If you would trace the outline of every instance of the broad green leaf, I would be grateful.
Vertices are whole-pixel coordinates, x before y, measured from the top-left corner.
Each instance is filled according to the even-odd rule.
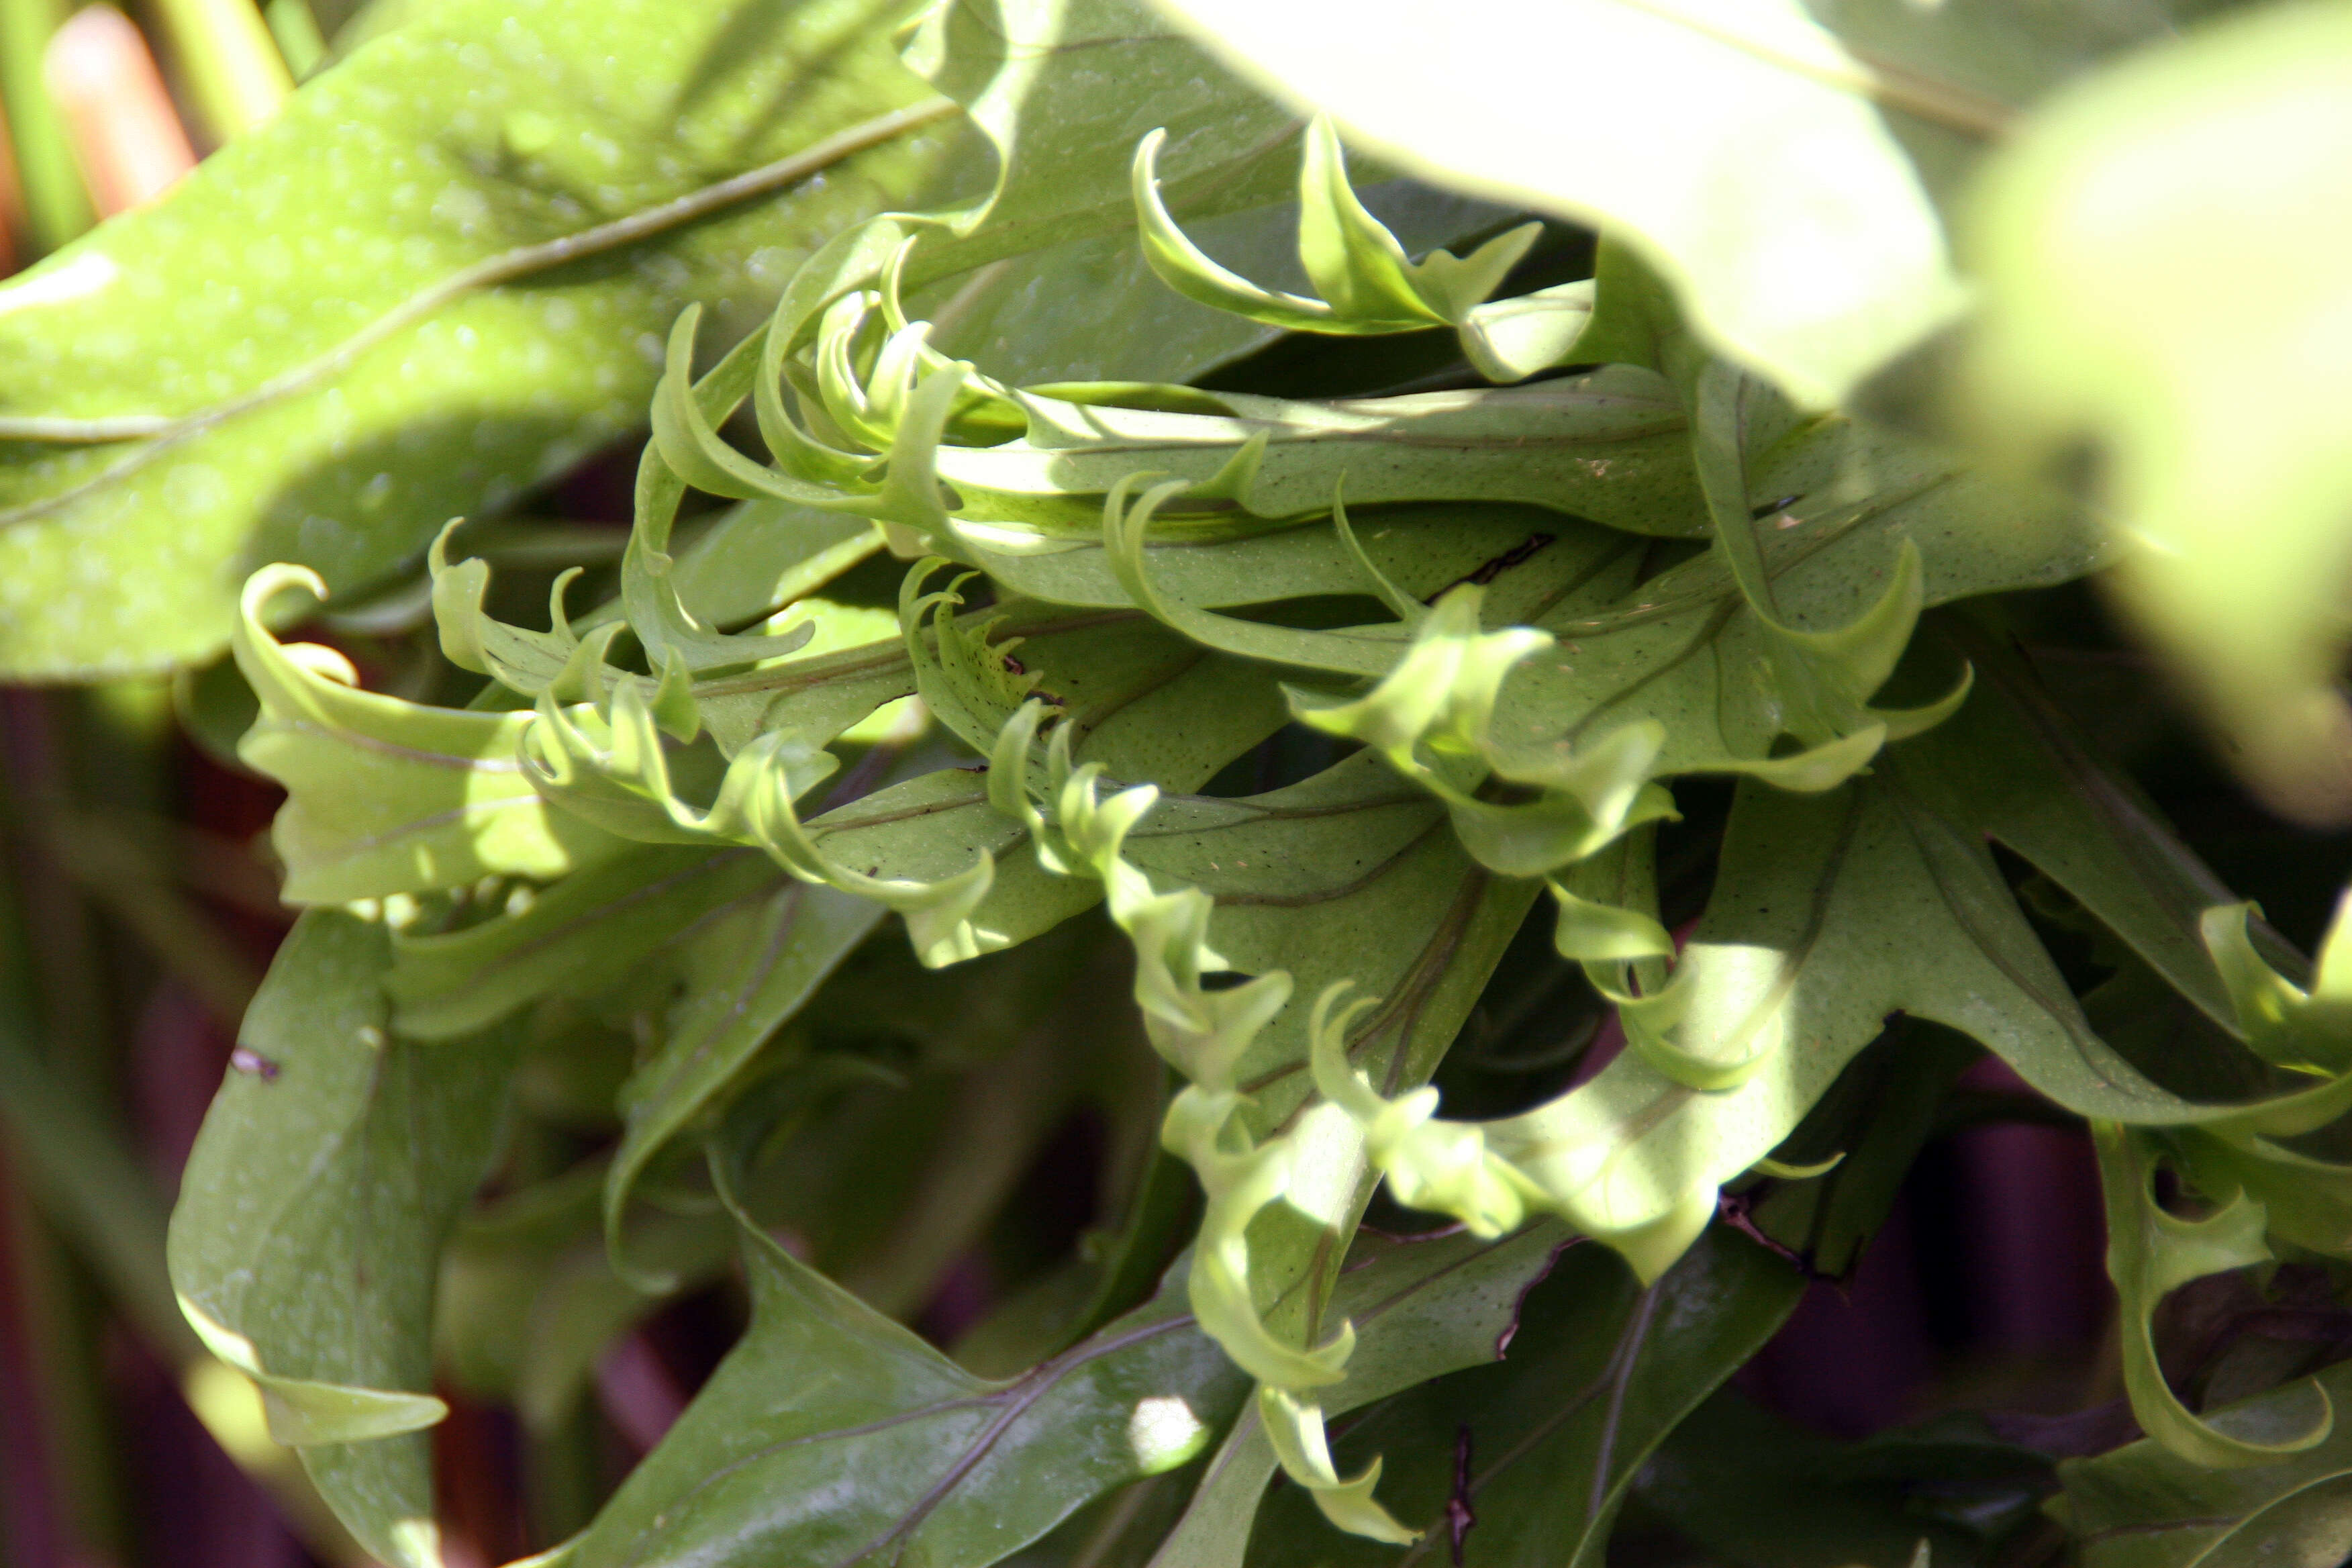
[[[1131,233],[1069,240],[915,292],[907,302],[910,315],[932,322],[931,340],[944,353],[974,362],[983,373],[1008,384],[1116,380],[1181,384],[1272,339],[1274,332],[1247,321],[1191,301],[1171,291],[1152,275]],[[1363,202],[1415,253],[1482,230],[1505,216],[1500,208],[1408,181],[1387,181],[1361,190]],[[1285,287],[1304,281],[1294,248],[1295,211],[1286,204],[1187,223],[1202,243],[1248,273]],[[1089,301],[1083,314],[1066,309],[1072,298]]]
[[[1747,431],[1744,481],[1748,510],[1759,513],[1755,587],[1746,588],[1724,552],[1716,550],[1641,581],[1599,575],[1532,618],[1558,645],[1516,667],[1496,713],[1496,745],[1528,750],[1597,739],[1631,723],[1655,719],[1666,726],[1656,773],[1729,769],[1776,777],[1791,787],[1822,787],[1868,757],[1867,724],[1844,741],[1789,758],[1772,754],[1771,742],[1818,706],[1776,656],[1777,634],[1751,601],[1768,593],[1770,621],[1803,636],[1852,629],[1888,605],[1909,545],[1917,549],[1919,604],[1932,605],[1979,594],[2056,584],[2096,565],[2100,551],[2087,524],[2052,500],[1982,480],[1945,458],[1874,428],[1830,416],[1805,421],[1767,406],[1755,412]],[[1891,722],[1904,716],[1856,707],[1853,721]]]
[[[1265,289],[1236,274],[1202,250],[1175,223],[1159,196],[1158,161],[1166,132],[1156,130],[1139,145],[1132,177],[1141,248],[1155,272],[1176,292],[1220,310],[1272,326],[1323,333],[1383,335],[1462,322],[1526,256],[1540,231],[1540,224],[1523,225],[1490,239],[1465,257],[1440,250],[1417,262],[1410,258],[1402,241],[1367,209],[1351,186],[1336,131],[1328,117],[1317,117],[1303,144],[1299,182],[1299,261],[1320,298]]]
[[[299,560],[341,591],[385,574],[452,514],[498,507],[637,423],[659,366],[643,350],[689,300],[730,307],[743,326],[823,234],[908,198],[959,156],[937,121],[950,111],[890,57],[887,34],[902,5],[845,0],[669,9],[462,1],[430,7],[309,81],[271,125],[231,143],[159,204],[111,224],[0,293],[0,349],[17,365],[5,417],[22,429],[0,479],[7,613],[0,665],[21,673],[128,672],[204,657],[227,639],[237,583],[256,562]]]
[[[1565,511],[1633,531],[1681,537],[1703,531],[1703,517],[1688,464],[1682,414],[1666,384],[1642,371],[1613,367],[1581,376],[1528,385],[1312,403],[1220,393],[1213,401],[1227,412],[1166,412],[1022,393],[1029,427],[1023,439],[992,447],[941,447],[936,468],[973,518],[956,531],[978,547],[1024,549],[1086,537],[1099,526],[1099,498],[1138,470],[1192,479],[1199,501],[1180,499],[1167,509],[1171,526],[1199,511],[1194,532],[1236,533],[1235,503],[1247,519],[1286,521],[1328,513],[1336,492],[1352,505],[1431,500],[1517,501]],[[1495,462],[1496,447],[1508,447],[1515,460]]]
[[[2063,1518],[2089,1568],[2330,1568],[2352,1551],[2352,1436],[2340,1428],[2325,1444],[2273,1463],[2252,1468],[2216,1468],[2184,1458],[2154,1438],[2097,1457],[2062,1463]],[[2282,1389],[2210,1414],[2208,1420],[2244,1441],[2272,1444],[2302,1429],[2312,1405],[2308,1387]],[[2318,1384],[2332,1399],[2352,1401],[2352,1370],[2339,1365],[2319,1375]]]
[[[1807,796],[1743,782],[1733,811],[1715,896],[1666,985],[1626,1021],[1634,1044],[1591,1081],[1544,1107],[1484,1127],[1488,1146],[1521,1166],[1577,1224],[1624,1240],[1652,1269],[1672,1257],[1713,1206],[1715,1188],[1769,1152],[1896,1010],[1961,1030],[2000,1055],[2042,1092],[2087,1114],[2159,1123],[2203,1121],[2232,1109],[2195,1105],[2156,1086],[2096,1037],[2011,894],[1979,835],[1933,813],[1912,788],[1906,751],[1895,747],[1867,779]],[[1688,1083],[1682,1064],[1736,1070],[1726,1087],[1702,1091]]]
[[[1623,542],[1575,521],[1528,506],[1433,504],[1349,510],[1355,535],[1375,568],[1407,594],[1429,599],[1460,581],[1489,581],[1558,543],[1565,552],[1615,552]],[[1213,548],[1153,531],[1142,541],[1140,574],[1155,595],[1170,604],[1204,609],[1277,603],[1284,599],[1369,595],[1373,585],[1328,521],[1320,520],[1217,543]],[[1099,530],[1093,538],[1049,552],[1016,553],[966,541],[976,562],[996,581],[1034,598],[1067,605],[1126,605],[1133,603]]]
[[[226,638],[236,582],[256,560],[299,559],[343,590],[394,569],[451,513],[496,509],[638,422],[660,363],[644,352],[689,301],[715,307],[730,339],[751,324],[820,239],[885,209],[949,198],[1002,219],[982,236],[929,247],[917,279],[1128,226],[1129,118],[1177,126],[1180,204],[1213,213],[1278,199],[1287,181],[1289,118],[1128,5],[951,6],[916,38],[915,63],[1001,142],[991,151],[946,124],[958,111],[891,56],[893,26],[916,7],[893,0],[704,7],[684,21],[644,6],[437,5],[381,31],[305,86],[272,126],[237,142],[157,206],[113,225],[16,286],[0,334],[35,371],[6,414],[25,437],[6,482],[13,642],[0,639],[0,665],[29,672],[138,669],[203,657]],[[91,542],[140,563],[142,592],[93,591]]]
[[[1016,599],[991,610],[964,612],[956,621],[968,647],[973,637],[1038,673],[1036,690],[1103,711],[1087,730],[1142,731],[1133,744],[1162,756],[1126,758],[1080,748],[1082,755],[1105,762],[1117,776],[1169,776],[1174,787],[1192,787],[1212,776],[1230,752],[1197,773],[1198,760],[1174,765],[1164,757],[1172,742],[1157,722],[1146,728],[1140,714],[1181,704],[1197,705],[1199,720],[1215,724],[1217,737],[1178,748],[1193,756],[1213,755],[1237,733],[1253,732],[1241,750],[1283,722],[1279,691],[1271,678],[1194,647],[1136,611],[1060,606]],[[905,639],[892,640],[697,681],[692,691],[703,722],[730,755],[760,733],[781,730],[822,744],[886,703],[915,693],[919,687]],[[1196,681],[1215,684],[1226,694],[1223,700],[1202,696],[1202,687],[1179,679],[1197,670]],[[927,649],[937,649],[935,624],[918,632]]]
[[[1280,199],[1288,190],[1292,161],[1283,156],[1298,126],[1281,107],[1240,83],[1138,0],[947,0],[928,9],[907,46],[906,63],[965,110],[995,152],[995,183],[970,205],[938,215],[960,235],[951,270],[1088,236],[1130,229],[1127,159],[1141,119],[1168,129],[1183,198],[1215,212]]]
[[[716,1564],[774,1562],[856,1563],[906,1554],[935,1565],[991,1563],[1101,1489],[1182,1463],[1229,1417],[1246,1384],[1166,1297],[1009,1385],[980,1380],[779,1250],[755,1243],[746,1258],[754,1292],[753,1326],[661,1446],[640,1465],[591,1528],[557,1559],[571,1568],[682,1555]]]
[[[646,1061],[621,1092],[625,1128],[605,1186],[605,1226],[616,1259],[627,1273],[622,1226],[630,1194],[649,1160],[734,1080],[751,1058],[884,917],[883,906],[831,889],[788,881],[781,888],[714,910],[681,945],[678,958],[686,986],[684,997],[671,1009],[658,1050]]]
[[[1170,7],[1282,94],[1333,114],[1354,139],[1406,172],[1511,205],[1545,210],[1620,234],[1675,286],[1687,315],[1708,342],[1814,405],[1840,400],[1857,380],[1950,319],[1959,300],[1940,225],[1913,167],[1870,103],[1871,75],[1792,0],[1742,5],[1691,0],[1667,5],[1587,0],[1533,8],[1491,0],[1467,7],[1392,0],[1353,8],[1343,24],[1304,0],[1169,0]],[[1570,83],[1577,112],[1565,121],[1555,111],[1562,83]]]
[[[2352,469],[2334,412],[2346,399],[2352,294],[2336,260],[2352,224],[2352,102],[2340,89],[2352,61],[2352,18],[2333,5],[2304,3],[2225,19],[2086,79],[2051,102],[1987,172],[1969,231],[1986,309],[1968,386],[1983,436],[2015,459],[2090,447],[2123,550],[2116,589],[2224,735],[2242,771],[2282,809],[2310,821],[2340,821],[2352,812],[2352,718],[2335,685],[2346,646],[2338,586],[2352,567]]]
[[[783,875],[757,850],[639,845],[541,890],[513,894],[506,910],[481,922],[446,932],[402,931],[393,937],[394,965],[384,983],[402,1031],[417,1038],[442,1038],[473,1030],[548,995],[595,996],[623,983],[632,971],[715,912],[776,890]]]
[[[1128,838],[1129,859],[1156,879],[1196,887],[1214,897],[1210,944],[1236,969],[1250,974],[1280,968],[1292,974],[1295,1001],[1259,1034],[1238,1069],[1255,1103],[1244,1114],[1255,1131],[1279,1126],[1312,1090],[1307,1071],[1308,1002],[1330,984],[1348,980],[1381,1003],[1349,1030],[1349,1054],[1392,1085],[1417,1086],[1433,1070],[1535,895],[1536,884],[1492,877],[1474,863],[1445,829],[1442,807],[1364,752],[1298,784],[1263,795],[1230,800],[1171,798]]]
[[[1169,1267],[1191,1239],[1201,1210],[1194,1176],[1158,1141],[1171,1093],[1167,1066],[1150,1048],[1139,1017],[1127,1028],[1108,1027],[1108,1020],[1079,1032],[1091,1037],[1066,1073],[1072,1101],[1051,1102],[1055,1112],[1067,1117],[1071,1102],[1101,1120],[1106,1154],[1096,1166],[1103,1191],[1095,1211],[1101,1223],[1080,1234],[1076,1256],[1016,1288],[949,1347],[959,1363],[984,1377],[1008,1377],[1056,1355],[1150,1298]],[[1090,943],[1090,967],[1076,969],[1076,984],[1090,984],[1097,975],[1114,983],[1120,957],[1114,943]],[[1065,993],[1073,986],[1070,969],[1048,970]]]
[[[575,1410],[610,1344],[662,1306],[664,1295],[644,1291],[614,1272],[604,1247],[600,1220],[601,1162],[589,1162],[551,1180],[504,1196],[459,1222],[442,1260],[435,1334],[436,1363],[453,1382],[476,1397],[509,1400],[528,1427],[547,1433]],[[631,1218],[630,1247],[640,1266],[691,1287],[720,1275],[734,1255],[734,1225],[725,1215],[646,1213]]]
[[[2237,1022],[2217,968],[2198,935],[2203,911],[2231,900],[2227,889],[2126,779],[2090,752],[2042,689],[2032,668],[1960,615],[1937,619],[1928,634],[1965,656],[1977,670],[1975,695],[1950,721],[1905,744],[1916,790],[1942,816],[1975,826],[2018,853],[2066,889],[2160,973],[2170,986],[2226,1028]]]
[[[319,578],[301,568],[279,566],[257,574],[247,586],[234,643],[239,668],[261,700],[261,715],[238,745],[242,760],[286,786],[289,797],[273,826],[273,842],[288,871],[284,898],[297,904],[333,903],[466,886],[491,874],[551,879],[618,851],[623,842],[582,819],[550,807],[534,789],[517,755],[518,740],[531,716],[435,709],[359,689],[357,674],[342,656],[319,644],[278,644],[262,623],[270,601],[287,588],[319,589]]]
[[[1273,1493],[1261,1509],[1246,1557],[1166,1557],[1165,1563],[1351,1568],[1356,1564],[1429,1565],[1451,1560],[1454,1500],[1470,1508],[1462,1559],[1467,1565],[1552,1563],[1581,1568],[1601,1562],[1611,1523],[1643,1462],[1685,1416],[1769,1338],[1804,1291],[1803,1277],[1785,1262],[1718,1226],[1674,1269],[1645,1290],[1601,1247],[1578,1247],[1528,1295],[1500,1364],[1462,1371],[1405,1392],[1372,1411],[1339,1445],[1347,1458],[1380,1452],[1398,1510],[1428,1532],[1403,1555],[1336,1534],[1306,1516],[1291,1489]],[[1464,1432],[1469,1440],[1467,1488],[1456,1490]]]
[[[1102,1490],[1181,1464],[1212,1440],[1242,1404],[1248,1384],[1181,1310],[1181,1268],[1156,1300],[1009,1384],[979,1380],[773,1247],[755,1238],[746,1244],[756,1303],[753,1327],[661,1447],[637,1468],[594,1527],[558,1559],[571,1568],[683,1555],[707,1563],[908,1561],[946,1568],[994,1563]],[[1427,1353],[1432,1338],[1494,1340],[1526,1279],[1539,1269],[1551,1243],[1379,1247],[1343,1279],[1343,1304],[1362,1322],[1368,1348],[1392,1331],[1402,1354]]]
[[[2012,106],[2029,104],[2111,58],[2168,36],[2231,4],[2232,0],[2084,0],[2077,5],[2021,12],[1993,0],[1959,0],[1927,11],[1897,0],[1807,0],[1807,8],[1822,26],[1889,78],[1908,77],[1908,90],[1939,95],[1948,101],[1946,122],[1969,117],[1965,103],[1973,98],[1983,121],[1998,120]],[[1933,124],[1931,105],[1920,104],[1928,119],[1895,100],[1886,104],[1898,129],[1908,135]]]
[[[298,1447],[321,1493],[367,1548],[398,1568],[439,1568],[427,1441],[420,1432],[446,1412],[428,1394],[434,1289],[443,1240],[489,1163],[517,1041],[513,1030],[493,1030],[462,1041],[424,1044],[394,1035],[381,983],[391,959],[384,929],[340,912],[312,911],[288,939],[240,1032],[240,1059],[210,1110],[184,1176],[171,1230],[171,1274],[193,1324],[215,1352],[260,1384],[275,1437]]]
[[[984,1242],[1050,1134],[1076,1110],[1150,1064],[1132,1019],[1094,1025],[1115,976],[1104,970],[1098,930],[1080,926],[943,972],[855,961],[819,999],[806,1026],[818,1043],[878,1052],[882,1063],[914,1061],[908,1082],[868,1089],[847,1079],[838,1094],[796,1122],[747,1200],[761,1225],[782,1227],[808,1241],[811,1262],[876,1310],[906,1321],[932,1300],[950,1266]],[[808,1072],[796,1067],[750,1089],[730,1124],[759,1125],[772,1117],[774,1096],[798,1116]],[[843,1077],[858,1058],[834,1048],[809,1058],[808,1068]],[[858,998],[857,988],[897,981],[901,993],[894,998]]]
[[[1919,1496],[1927,1467],[1915,1463],[1908,1474],[1856,1473],[1867,1444],[1838,1444],[1775,1416],[1728,1388],[1717,1393],[1680,1426],[1642,1473],[1635,1489],[1638,1498],[1682,1533],[1744,1568],[1906,1568],[1923,1541],[1938,1568],[1976,1568],[1990,1557],[1985,1533],[1972,1527],[1980,1520],[2013,1529],[2047,1483],[2046,1461],[1983,1441],[1964,1450],[1964,1461],[1993,1471],[1992,1475],[1935,1473],[1933,1500]]]
[[[1343,1381],[1316,1392],[1325,1416],[1337,1416],[1392,1397],[1446,1373],[1502,1359],[1517,1333],[1522,1305],[1572,1239],[1553,1224],[1540,1223],[1503,1240],[1485,1243],[1458,1234],[1438,1238],[1361,1238],[1356,1246],[1368,1266],[1411,1267],[1434,1279],[1441,1268],[1451,1274],[1442,1289],[1427,1289],[1391,1305],[1352,1276],[1343,1276],[1337,1309],[1362,1326]],[[1255,1405],[1244,1407],[1205,1471],[1190,1505],[1152,1561],[1168,1568],[1220,1568],[1242,1563],[1263,1494],[1280,1467]],[[1345,1541],[1318,1517],[1307,1530],[1318,1532],[1323,1548],[1339,1551]]]

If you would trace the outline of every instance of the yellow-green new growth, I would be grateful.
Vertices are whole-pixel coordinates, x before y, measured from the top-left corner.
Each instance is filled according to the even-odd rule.
[[[1207,943],[1213,899],[1194,887],[1161,892],[1121,854],[1125,838],[1159,799],[1155,785],[1139,785],[1102,796],[1100,764],[1072,765],[1069,726],[1058,725],[1049,743],[1040,793],[1054,804],[1050,816],[1032,799],[1032,754],[1049,710],[1032,700],[1012,717],[992,749],[988,788],[992,805],[1029,827],[1042,862],[1058,874],[1090,877],[1103,883],[1108,913],[1133,943],[1138,963],[1134,994],[1154,1047],[1190,1080],[1170,1103],[1161,1142],[1195,1170],[1207,1200],[1187,1287],[1200,1327],[1261,1384],[1261,1414],[1286,1469],[1337,1526],[1375,1539],[1400,1543],[1416,1538],[1370,1498],[1379,1467],[1350,1481],[1339,1479],[1331,1464],[1318,1405],[1297,1399],[1298,1392],[1339,1383],[1355,1342],[1347,1322],[1318,1346],[1295,1345],[1276,1335],[1255,1307],[1247,1228],[1259,1213],[1291,1194],[1298,1172],[1299,1129],[1259,1144],[1238,1115],[1247,1102],[1234,1075],[1243,1053],[1291,997],[1292,980],[1281,971],[1259,974],[1236,986],[1210,990],[1202,977],[1230,968]]]
[[[1348,180],[1340,139],[1329,117],[1318,115],[1303,141],[1299,182],[1299,261],[1320,299],[1263,288],[1220,265],[1184,234],[1161,200],[1157,164],[1166,132],[1155,130],[1139,143],[1131,167],[1131,189],[1142,252],[1155,273],[1176,292],[1221,310],[1286,330],[1339,335],[1380,335],[1450,326],[1456,330],[1465,357],[1487,380],[1514,383],[1567,360],[1592,317],[1593,288],[1589,279],[1500,300],[1488,300],[1540,237],[1540,224],[1523,224],[1495,237],[1462,258],[1441,249],[1414,263],[1393,234],[1362,205]]]

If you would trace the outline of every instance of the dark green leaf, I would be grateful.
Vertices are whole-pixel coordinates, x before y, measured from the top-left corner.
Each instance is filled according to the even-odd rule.
[[[2352,1436],[2340,1426],[2327,1443],[2280,1462],[2251,1468],[2211,1469],[2177,1455],[2154,1440],[2145,1440],[2103,1456],[2063,1463],[2064,1520],[2081,1550],[2085,1568],[2335,1568],[2352,1550]],[[2273,1442],[2291,1435],[2308,1415],[2308,1391],[2291,1387],[2210,1414],[2213,1423],[2245,1441]],[[2352,1402],[2352,1369],[2339,1366],[2322,1375],[2319,1383],[2336,1399]]]
[[[442,1243],[489,1162],[518,1037],[510,1028],[431,1045],[393,1035],[381,982],[392,961],[385,930],[341,912],[309,913],[288,940],[241,1030],[238,1056],[192,1153],[170,1232],[172,1277],[192,1321],[215,1352],[259,1383],[275,1437],[297,1447],[321,1492],[367,1548],[399,1568],[439,1568],[425,1428],[446,1412],[428,1393],[434,1290]]]
[[[1388,1492],[1401,1516],[1430,1531],[1402,1557],[1328,1530],[1293,1488],[1276,1490],[1262,1510],[1248,1554],[1196,1561],[1267,1565],[1416,1564],[1444,1562],[1450,1546],[1449,1501],[1466,1500],[1477,1521],[1467,1531],[1464,1562],[1473,1566],[1601,1563],[1612,1521],[1644,1460],[1696,1405],[1769,1337],[1803,1291],[1798,1271],[1747,1240],[1717,1226],[1654,1286],[1643,1290],[1618,1259],[1597,1246],[1575,1248],[1529,1296],[1503,1362],[1427,1383],[1374,1407],[1338,1444],[1345,1460],[1383,1454]],[[1456,1491],[1457,1460],[1465,1429],[1471,1442],[1467,1497]]]

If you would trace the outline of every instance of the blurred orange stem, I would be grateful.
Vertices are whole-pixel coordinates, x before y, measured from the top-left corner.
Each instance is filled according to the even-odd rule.
[[[47,47],[44,75],[50,92],[65,120],[68,136],[93,201],[103,218],[152,201],[194,165],[194,154],[144,38],[121,11],[96,5],[80,11],[60,27]]]

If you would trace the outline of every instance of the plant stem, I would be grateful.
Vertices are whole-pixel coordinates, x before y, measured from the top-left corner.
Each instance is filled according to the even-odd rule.
[[[307,79],[324,59],[329,49],[308,0],[268,0],[264,16],[268,26],[296,82]]]
[[[102,1336],[112,1317],[89,1273],[60,1245],[52,1226],[26,1205],[18,1205],[15,1221],[19,1288],[32,1342],[42,1348],[33,1370],[50,1476],[62,1517],[63,1533],[86,1554],[114,1563],[127,1560],[131,1518],[122,1482],[121,1436],[102,1363]]]
[[[251,0],[156,0],[156,8],[175,62],[193,96],[202,129],[214,142],[222,143],[258,128],[276,116],[291,92],[294,82],[286,59]]]
[[[58,248],[92,226],[95,216],[61,120],[43,80],[43,64],[48,43],[63,16],[61,0],[0,0],[0,105],[4,103],[26,212],[28,260]]]
[[[604,1496],[603,1477],[605,1436],[602,1414],[595,1400],[584,1397],[574,1399],[569,1415],[545,1430],[524,1426],[523,1476],[532,1548],[541,1551],[575,1534],[593,1520]]]
[[[63,1555],[55,1512],[44,1422],[37,1419],[42,1393],[35,1367],[33,1314],[26,1310],[17,1241],[25,1227],[16,1223],[19,1210],[5,1159],[0,1159],[0,1406],[10,1417],[0,1425],[0,1558],[15,1568],[51,1568]]]
[[[39,1195],[44,1210],[106,1283],[110,1293],[143,1337],[171,1363],[183,1366],[202,1350],[178,1309],[164,1265],[165,1218],[160,1196],[115,1135],[35,1054],[26,1037],[20,1004],[0,998],[0,1124],[27,1189]]]

